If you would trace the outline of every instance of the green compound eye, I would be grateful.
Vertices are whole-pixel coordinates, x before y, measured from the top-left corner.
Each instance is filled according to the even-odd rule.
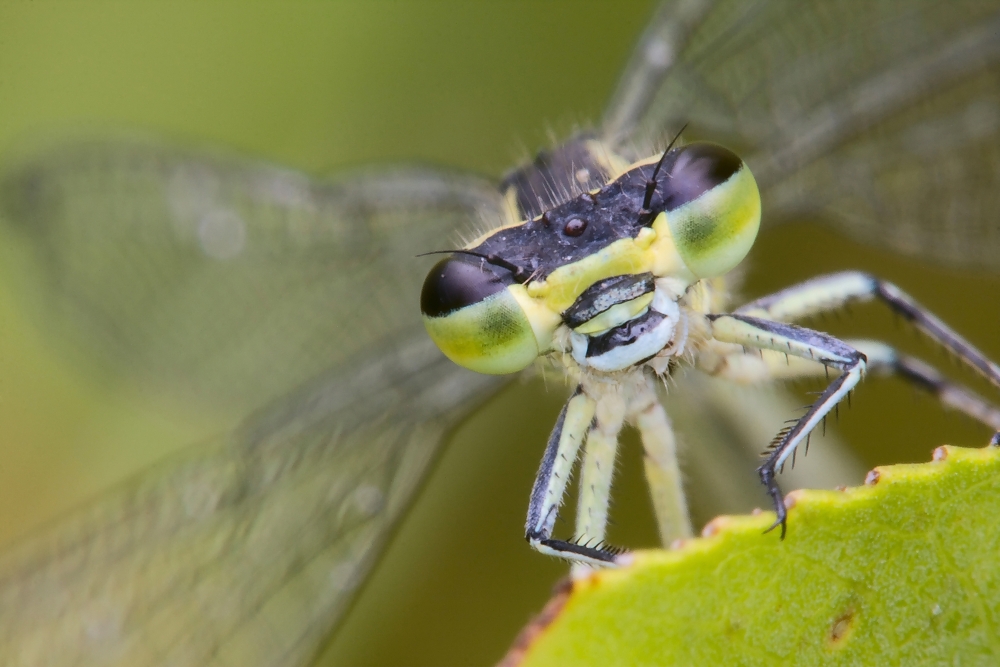
[[[510,272],[477,259],[456,256],[448,258],[435,265],[426,278],[421,292],[421,308],[424,324],[431,338],[448,358],[465,368],[485,374],[503,374],[517,372],[527,367],[539,355],[539,346],[528,317],[510,290],[519,288]]]
[[[761,207],[759,191],[750,170],[736,154],[717,144],[698,142],[680,148],[669,169],[670,178],[663,180],[663,194],[667,212],[667,220],[679,254],[689,269],[699,278],[709,278],[723,275],[739,264],[752,247],[759,228]]]

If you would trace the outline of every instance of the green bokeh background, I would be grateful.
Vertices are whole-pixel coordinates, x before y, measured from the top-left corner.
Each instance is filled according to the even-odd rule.
[[[29,137],[129,127],[190,141],[220,144],[313,173],[374,162],[419,160],[497,175],[555,137],[596,120],[652,7],[648,1],[606,3],[550,2],[456,3],[117,2],[0,4],[0,152]],[[333,664],[488,664],[499,658],[520,626],[540,607],[565,566],[530,552],[521,537],[527,498],[544,442],[563,398],[561,387],[535,381],[516,384],[463,424],[323,659]],[[8,543],[171,451],[232,426],[240,416],[147,396],[41,325],[15,286],[16,262],[0,271],[0,545]],[[867,268],[899,283],[992,355],[1000,358],[1000,279],[861,248],[814,226],[801,225],[767,233],[753,253],[746,293],[754,296],[821,272],[845,268]],[[869,383],[859,392],[841,430],[868,464],[925,459],[937,443],[978,444],[988,435],[894,382]],[[626,445],[615,496],[613,539],[631,547],[655,542],[635,446]],[[832,322],[832,331],[891,338],[941,363],[873,307],[856,310],[857,323]]]

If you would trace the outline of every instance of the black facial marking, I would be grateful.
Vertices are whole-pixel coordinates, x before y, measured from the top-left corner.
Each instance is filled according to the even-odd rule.
[[[594,193],[587,192],[550,209],[521,225],[500,229],[472,250],[483,255],[503,256],[506,260],[527,272],[535,279],[542,279],[561,266],[578,261],[597,252],[620,239],[633,238],[641,228],[636,222],[642,202],[646,183],[653,171],[653,164],[633,169]],[[573,220],[587,221],[583,226]],[[660,200],[654,197],[654,205]]]
[[[728,179],[742,167],[742,161],[727,149],[713,144],[694,143],[669,151],[663,160],[645,211],[646,193],[657,164],[636,166],[594,192],[585,192],[569,200],[533,215],[523,224],[502,229],[485,239],[477,248],[469,249],[484,255],[501,257],[533,280],[543,280],[556,269],[594,254],[621,239],[634,238],[661,212],[673,210],[693,200]],[[548,155],[546,159],[555,160],[555,155]]]
[[[590,358],[600,356],[618,347],[630,345],[636,342],[640,336],[654,329],[667,317],[655,310],[649,309],[645,314],[610,330],[599,336],[589,337],[586,357]]]
[[[630,301],[653,291],[655,287],[654,278],[650,272],[645,274],[615,276],[597,282],[584,291],[577,299],[563,314],[563,322],[571,328],[575,328],[587,322],[616,304]]]

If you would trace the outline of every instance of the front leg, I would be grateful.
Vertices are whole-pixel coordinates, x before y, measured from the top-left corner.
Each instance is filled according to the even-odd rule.
[[[563,409],[550,437],[531,495],[526,526],[526,540],[539,552],[582,563],[605,566],[612,565],[619,551],[607,548],[603,543],[618,434],[624,420],[624,401],[615,393],[596,400],[579,388]],[[570,541],[552,539],[552,533],[573,465],[585,440],[586,452],[580,479],[580,498],[577,517],[577,539]]]
[[[615,467],[619,435],[624,423],[626,406],[622,393],[610,390],[598,399],[593,423],[587,437],[579,487],[576,529],[577,546],[602,552],[600,561],[604,561],[606,556],[613,558],[619,551],[605,545],[605,540],[612,481]]]
[[[811,432],[860,380],[866,369],[866,356],[840,340],[828,335],[805,328],[742,315],[709,315],[708,319],[712,322],[712,337],[719,341],[759,349],[768,349],[811,360],[842,371],[806,413],[790,427],[779,432],[769,448],[764,462],[757,470],[772,500],[776,514],[776,521],[768,530],[781,526],[781,538],[785,536],[787,515],[782,493],[775,479],[776,474],[801,443],[807,442]]]
[[[594,419],[596,402],[578,387],[561,412],[551,433],[531,493],[526,523],[525,536],[530,545],[540,552],[565,558],[564,542],[551,539],[554,526],[576,458]]]

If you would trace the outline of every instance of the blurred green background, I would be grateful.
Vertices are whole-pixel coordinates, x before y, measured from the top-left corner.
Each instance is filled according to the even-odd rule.
[[[596,119],[651,10],[651,2],[548,2],[456,3],[117,2],[0,4],[0,150],[55,133],[137,128],[185,141],[216,143],[313,173],[375,162],[429,162],[498,175],[539,148]],[[565,566],[531,552],[521,538],[528,494],[547,434],[565,395],[558,383],[517,382],[461,426],[373,576],[322,659],[334,665],[489,664],[499,659],[519,628],[541,607]],[[173,450],[229,428],[240,418],[202,405],[178,405],[141,392],[36,320],[16,285],[16,261],[0,270],[0,547]],[[1000,359],[1000,279],[856,246],[820,228],[805,224],[768,232],[754,251],[745,292],[755,296],[821,272],[845,268],[867,268],[897,282],[995,357]],[[926,459],[937,443],[981,444],[989,434],[892,381],[866,383],[841,422],[842,432],[867,464]],[[627,546],[652,546],[655,541],[635,442],[627,441],[616,487],[612,539]],[[943,361],[872,307],[829,325],[833,332],[888,337],[938,363]]]

